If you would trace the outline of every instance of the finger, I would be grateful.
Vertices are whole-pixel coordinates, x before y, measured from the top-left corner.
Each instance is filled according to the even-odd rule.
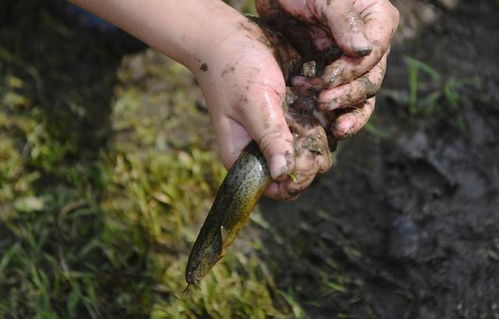
[[[329,146],[327,140],[326,133],[316,120],[307,116],[293,113],[295,115],[287,115],[288,124],[294,137],[295,149],[295,168],[293,172],[289,177],[270,186],[266,194],[270,197],[282,200],[294,200],[312,183],[316,175],[326,172],[332,165],[332,157],[329,151]]]
[[[350,111],[340,115],[338,117],[333,125],[332,129],[331,129],[334,136],[339,139],[342,139],[353,135],[360,131],[362,128],[368,121],[370,117],[374,110],[375,104],[375,97],[369,99],[362,105],[356,108],[354,108]]]
[[[276,182],[271,184],[264,194],[266,196],[273,199],[283,201],[292,201],[296,199],[300,196],[302,192],[297,192],[289,191],[286,189],[286,185],[282,182]]]
[[[331,31],[330,33],[329,28],[325,29],[325,27],[321,25],[322,26],[315,26],[311,25],[310,28],[309,33],[310,37],[314,40],[315,47],[320,51],[325,51],[333,47],[338,47],[337,43],[334,40],[331,36]]]
[[[269,165],[269,169],[273,180],[283,180],[294,169],[293,148],[293,139],[284,117],[282,106],[281,106],[284,99],[284,83],[267,83],[263,82],[250,85],[247,94],[247,98],[242,99],[242,103],[236,108],[237,116],[240,121],[242,126],[248,131],[250,135],[258,144]]]
[[[331,168],[332,164],[332,158],[328,152],[320,155],[316,154],[312,155],[309,151],[303,150],[297,157],[295,161],[295,170],[292,178],[290,178],[278,183],[276,190],[279,197],[284,200],[294,200],[308,188],[318,174],[322,174]]]
[[[387,58],[387,53],[381,60],[381,61],[367,73],[349,83],[336,87],[322,91],[319,97],[319,107],[321,110],[330,111],[340,108],[344,108],[359,104],[374,96],[380,88],[385,74]]]
[[[277,199],[289,201],[295,199],[308,188],[318,174],[322,174],[331,168],[332,164],[332,159],[331,154],[327,151],[320,153],[307,148],[307,140],[311,135],[306,135],[302,137],[298,137],[298,144],[302,145],[298,147],[299,151],[295,153],[295,169],[291,178],[286,179],[278,183],[268,191],[268,195]],[[325,139],[325,132],[321,129],[309,131],[312,135],[314,131],[319,135],[324,134],[323,139]]]
[[[356,57],[346,54],[325,68],[323,78],[330,87],[334,87],[352,80],[360,76],[368,71],[379,62],[388,50],[391,39],[398,24],[398,11],[391,5],[389,1],[372,1],[372,5],[365,8],[356,8],[357,12],[360,12],[360,17],[365,25],[365,34],[372,47],[372,50],[369,55],[362,57]]]
[[[248,143],[250,143],[252,139],[250,135],[242,125],[233,119],[226,116],[217,116],[213,114],[212,118],[214,122],[214,126],[217,139],[217,143],[219,155],[225,168],[228,169],[232,166]]]
[[[314,16],[318,17],[320,21],[329,27],[336,42],[346,55],[357,57],[364,56],[370,53],[372,49],[372,45],[365,34],[365,27],[364,22],[355,10],[354,5],[355,1],[315,1],[314,5],[311,9],[313,10]]]
[[[279,14],[280,10],[278,5],[275,0],[256,0],[255,3],[256,9],[259,16],[266,18],[274,17],[274,16]]]
[[[268,187],[264,194],[266,196],[270,198],[278,200],[279,199],[279,187],[277,183],[275,182]]]
[[[315,93],[319,92],[323,91],[326,87],[324,81],[319,77],[312,77],[296,76],[291,79],[291,83],[294,88],[298,88],[303,92],[307,92],[317,94]]]
[[[265,193],[266,196],[277,200],[288,201],[292,201],[298,198],[313,181],[317,173],[317,169],[311,166],[305,167],[300,168],[301,173],[294,172],[294,176],[292,181],[289,177],[288,179],[271,184]]]

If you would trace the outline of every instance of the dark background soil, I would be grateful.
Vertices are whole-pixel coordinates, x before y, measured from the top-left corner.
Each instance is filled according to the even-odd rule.
[[[268,258],[273,260],[278,284],[283,289],[294,293],[305,306],[309,317],[314,318],[499,318],[499,136],[499,101],[497,56],[499,52],[499,6],[494,1],[463,1],[453,11],[443,7],[433,8],[440,14],[437,22],[426,26],[414,39],[401,39],[393,48],[383,91],[379,99],[372,126],[360,134],[341,144],[334,169],[321,178],[295,203],[279,203],[268,200],[261,203],[265,218],[278,235],[267,232],[266,244],[273,247]],[[439,92],[446,83],[474,77],[478,79],[456,89],[459,103],[452,103],[442,96],[437,99],[437,109],[429,114],[409,114],[407,92],[408,78],[404,55],[423,60],[443,77],[439,83],[421,77],[419,96]]]

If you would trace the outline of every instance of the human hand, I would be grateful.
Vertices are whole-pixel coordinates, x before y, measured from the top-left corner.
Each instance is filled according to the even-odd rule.
[[[152,47],[186,66],[192,70],[196,77],[207,101],[217,136],[218,145],[223,163],[228,168],[232,165],[245,146],[254,138],[267,160],[273,180],[278,182],[271,185],[266,194],[271,197],[279,199],[293,199],[301,191],[309,185],[318,172],[323,172],[331,166],[330,159],[323,155],[317,157],[315,161],[308,160],[303,152],[295,158],[293,143],[293,139],[284,116],[282,106],[285,94],[285,85],[283,75],[270,47],[267,39],[260,28],[222,1],[216,0],[150,0],[145,2],[129,0],[70,0],[74,3],[98,15],[137,37]],[[286,62],[293,51],[284,49],[280,54],[281,62]],[[292,173],[298,178],[294,184],[287,175]]]
[[[283,74],[274,56],[275,45],[271,45],[258,25],[241,16],[242,20],[238,21],[236,30],[220,38],[201,50],[190,69],[194,72],[205,97],[216,133],[221,158],[226,168],[231,167],[245,146],[254,138],[267,160],[274,183],[268,188],[266,195],[275,199],[292,200],[310,184],[317,173],[322,173],[332,165],[328,154],[320,155],[314,160],[310,160],[304,151],[295,159],[293,139],[283,113],[283,104],[286,90]],[[282,50],[279,55],[288,54],[293,55],[292,51]],[[293,181],[288,177],[291,173],[298,178]],[[283,59],[288,62],[294,56],[288,56]]]
[[[310,24],[309,33],[318,50],[324,51],[335,44],[343,50],[344,55],[325,68],[322,78],[328,85],[319,95],[319,108],[328,113],[334,119],[331,129],[334,136],[338,138],[343,138],[356,133],[366,124],[374,109],[375,101],[374,95],[380,88],[386,69],[386,63],[391,39],[398,25],[399,17],[397,9],[387,0],[257,0],[257,10],[263,19],[271,20],[284,12]],[[298,78],[293,82],[298,85],[306,85],[306,79]]]

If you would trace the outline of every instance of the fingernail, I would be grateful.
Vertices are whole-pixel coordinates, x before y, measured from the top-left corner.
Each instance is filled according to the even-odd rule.
[[[360,57],[369,55],[372,51],[372,47],[370,46],[366,46],[362,47],[354,48],[355,53]]]
[[[340,133],[346,137],[346,136],[350,135],[354,124],[353,121],[349,120],[351,121],[343,121],[338,124],[335,128],[335,130],[339,131]]]
[[[287,177],[288,169],[288,164],[286,158],[283,154],[276,154],[271,157],[270,164],[270,170],[271,176],[273,180],[282,180]]]
[[[289,190],[288,192],[288,196],[289,195],[293,197],[299,194],[299,191],[297,190]]]
[[[362,32],[357,32],[357,33],[353,33],[351,39],[351,46],[353,53],[357,55],[358,56],[365,56],[372,52],[372,46]]]

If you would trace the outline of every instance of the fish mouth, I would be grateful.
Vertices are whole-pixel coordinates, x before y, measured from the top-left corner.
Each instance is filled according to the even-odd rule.
[[[183,291],[184,294],[190,295],[193,285],[195,287],[198,287],[198,283],[200,280],[201,279],[197,279],[193,278],[192,273],[190,273],[188,278],[186,277],[187,286],[186,287]]]
[[[191,286],[195,286],[195,284],[193,283],[188,283],[186,287],[183,291],[182,293],[188,295],[190,295],[191,291]]]
[[[197,268],[194,269],[189,271],[185,273],[185,279],[188,285],[192,285],[196,286],[200,280],[203,276],[199,276],[199,272]]]

